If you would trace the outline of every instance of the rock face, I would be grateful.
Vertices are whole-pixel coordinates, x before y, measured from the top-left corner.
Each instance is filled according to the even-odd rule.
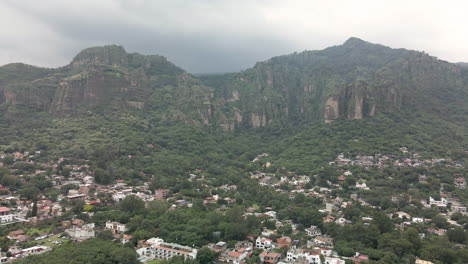
[[[324,115],[324,119],[326,123],[329,123],[339,118],[339,109],[338,100],[336,99],[332,96],[329,96],[325,104]]]
[[[196,78],[160,56],[146,56],[134,53],[127,53],[122,47],[113,45],[86,49],[78,54],[69,65],[56,69],[46,69],[20,64],[11,64],[0,67],[0,114],[12,119],[20,117],[23,113],[41,111],[57,116],[74,115],[86,111],[98,111],[109,106],[118,107],[132,111],[145,111],[162,119],[181,120],[188,124],[219,127],[226,130],[242,127],[261,128],[273,122],[298,122],[323,121],[328,123],[341,119],[361,119],[384,112],[401,111],[433,111],[434,106],[442,107],[451,103],[467,100],[468,68],[461,64],[457,65],[441,61],[424,53],[386,47],[351,38],[342,45],[332,47],[319,51],[307,51],[276,57],[264,62],[257,63],[253,68],[237,73]]]
[[[224,75],[224,84],[218,76],[217,88],[226,101],[225,107],[238,109],[244,114],[250,114],[251,118],[233,122],[238,126],[260,127],[277,120],[298,122],[322,120],[328,123],[338,119],[360,119],[380,113],[406,110],[413,111],[421,110],[432,111],[430,105],[442,106],[460,99],[454,94],[462,95],[466,100],[467,83],[466,70],[460,66],[439,60],[424,53],[400,49],[393,49],[380,45],[372,44],[356,38],[351,38],[342,45],[332,47],[319,51],[307,51],[273,58],[267,61],[258,63],[252,68],[240,73]],[[237,101],[230,99],[233,91],[241,91]]]
[[[149,110],[157,112],[161,118],[183,120],[188,123],[201,123],[208,125],[212,119],[212,91],[190,75],[160,56],[146,56],[126,53],[122,47],[112,45],[86,49],[78,54],[69,65],[56,69],[48,70],[25,65],[8,65],[0,68],[0,111],[6,116],[13,119],[21,116],[22,112],[17,110],[26,108],[36,111],[44,111],[56,116],[63,116],[101,109],[111,105],[134,110]]]

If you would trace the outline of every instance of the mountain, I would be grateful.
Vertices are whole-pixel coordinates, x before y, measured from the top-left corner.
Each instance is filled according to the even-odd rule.
[[[342,45],[328,48],[320,51],[307,51],[273,58],[267,61],[258,63],[252,68],[242,72],[221,77],[205,78],[207,83],[222,88],[217,90],[220,96],[226,100],[227,104],[238,116],[233,123],[245,122],[254,127],[264,126],[274,120],[292,120],[299,121],[324,120],[328,122],[338,119],[358,119],[378,113],[408,110],[413,111],[422,110],[426,111],[441,110],[448,104],[461,104],[467,106],[464,102],[467,98],[467,75],[460,66],[439,60],[424,53],[400,49],[393,49],[380,45],[372,44],[356,38],[351,38]]]
[[[192,119],[203,120],[210,110],[210,90],[190,75],[161,56],[145,56],[135,53],[129,54],[121,46],[107,46],[90,48],[82,51],[75,57],[69,65],[56,69],[45,69],[19,64],[10,64],[0,68],[0,103],[4,113],[9,118],[13,119],[26,113],[30,110],[46,112],[54,116],[62,116],[96,110],[110,105],[143,110],[161,110],[160,115],[164,118],[184,119],[189,120],[185,115],[193,110],[200,114]]]
[[[150,112],[158,118],[174,120],[182,120],[186,123],[221,127],[225,130],[231,130],[237,127],[261,127],[273,122],[296,122],[324,121],[328,123],[338,119],[360,119],[380,113],[406,111],[419,111],[443,113],[455,112],[460,108],[466,109],[468,74],[463,66],[439,60],[424,53],[402,49],[393,49],[351,37],[344,44],[317,51],[307,51],[276,57],[266,61],[257,63],[254,67],[238,73],[195,77],[160,56],[146,56],[135,53],[127,53],[122,47],[113,45],[86,49],[78,54],[69,65],[55,69],[46,69],[20,64],[10,64],[0,68],[0,109],[7,118],[14,119],[32,111],[42,111],[54,116],[63,116],[117,106],[121,109],[137,109]]]

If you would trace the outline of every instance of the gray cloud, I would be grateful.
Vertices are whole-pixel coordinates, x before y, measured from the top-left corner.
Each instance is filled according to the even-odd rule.
[[[35,65],[55,67],[67,64],[75,54],[86,47],[107,44],[121,44],[130,52],[164,55],[178,65],[193,73],[236,71],[252,66],[256,62],[270,57],[307,49],[318,49],[339,44],[352,35],[369,41],[397,47],[422,50],[449,61],[468,61],[468,42],[463,15],[468,6],[464,1],[385,1],[359,0],[355,1],[259,0],[172,0],[168,1],[158,0],[85,0],[75,1],[53,0],[5,0],[0,2],[0,33],[2,37],[0,44],[0,64],[19,61]]]

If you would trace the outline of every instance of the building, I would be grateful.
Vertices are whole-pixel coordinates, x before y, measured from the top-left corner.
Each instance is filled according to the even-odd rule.
[[[459,177],[454,179],[454,183],[455,187],[462,189],[465,189],[466,185],[466,182],[464,177]]]
[[[290,237],[284,236],[282,237],[277,239],[276,242],[276,247],[279,248],[287,248],[291,247],[292,243],[292,239]]]
[[[230,252],[225,252],[221,254],[221,255],[218,259],[219,262],[223,263],[242,264],[246,263],[245,261],[248,257],[249,256],[249,252],[245,251],[228,251]]]
[[[309,228],[305,229],[306,234],[311,237],[321,236],[322,234],[321,229],[316,226],[312,226]]]
[[[36,246],[28,248],[19,250],[19,251],[13,253],[12,256],[14,258],[22,258],[31,255],[40,254],[51,250],[51,248],[46,246]]]
[[[133,236],[125,234],[124,234],[121,239],[121,243],[124,244],[128,243],[129,242],[133,239]]]
[[[158,259],[160,260],[165,259],[169,259],[175,256],[184,256],[185,259],[195,259],[197,254],[197,250],[193,248],[173,243],[164,242],[164,240],[159,238],[151,238],[145,242],[145,246],[137,250],[137,253],[142,257],[148,257],[152,259]]]
[[[64,230],[72,239],[80,241],[95,237],[95,231],[94,229],[95,225],[94,223],[90,223],[82,226],[72,226],[72,228]]]
[[[363,255],[357,252],[356,252],[355,256],[350,259],[355,263],[366,262],[370,261],[369,260],[369,257],[367,255]]]
[[[464,206],[454,205],[453,204],[451,208],[454,213],[459,212],[457,213],[462,213],[464,216],[467,212],[467,208]]]
[[[0,207],[0,223],[6,223],[13,222],[14,220],[14,215],[12,214],[11,213],[9,208],[7,207]]]
[[[319,247],[333,247],[333,239],[329,237],[317,236],[314,240],[315,245]]]
[[[425,175],[419,175],[418,178],[419,183],[423,183],[423,184],[427,183],[427,176]]]
[[[441,198],[441,200],[439,201],[435,200],[434,198],[430,197],[429,200],[429,204],[430,206],[434,205],[438,207],[446,207],[447,205],[447,200],[445,198]]]
[[[160,200],[164,199],[168,196],[169,192],[169,190],[167,189],[159,189],[155,190],[155,198],[156,200]]]
[[[268,263],[277,264],[281,257],[281,254],[276,252],[269,252],[265,250],[259,255],[259,256],[262,263]]]
[[[112,231],[113,234],[121,234],[127,231],[125,224],[122,224],[118,222],[114,222],[108,221],[107,220],[105,229]]]
[[[270,239],[259,237],[256,240],[255,247],[258,248],[263,249],[267,249],[272,248],[272,240]]]
[[[287,253],[286,259],[288,263],[295,263],[299,261],[303,260],[303,262],[311,264],[321,264],[320,254],[319,253],[315,253],[302,250],[290,249]]]
[[[429,261],[418,259],[416,259],[415,264],[434,264],[434,263]]]

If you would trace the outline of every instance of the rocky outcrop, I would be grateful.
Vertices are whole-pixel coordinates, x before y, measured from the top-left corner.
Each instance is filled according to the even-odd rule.
[[[105,68],[96,67],[96,68],[89,69],[74,76],[61,80],[55,93],[54,99],[50,108],[50,112],[56,114],[65,114],[72,113],[81,109],[89,109],[101,105],[105,105],[119,99],[117,95],[131,86],[128,76],[123,71],[111,71]]]
[[[339,109],[338,100],[336,99],[332,96],[329,96],[325,104],[324,117],[324,119],[326,123],[330,123],[339,118]]]

